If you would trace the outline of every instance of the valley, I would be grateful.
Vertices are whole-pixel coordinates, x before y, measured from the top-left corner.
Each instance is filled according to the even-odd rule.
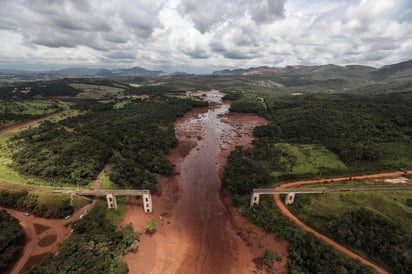
[[[376,93],[361,93],[354,90],[332,92],[322,89],[296,93],[296,86],[268,85],[267,80],[249,78],[243,83],[238,76],[213,76],[216,86],[221,86],[227,92],[196,90],[203,85],[213,85],[208,77],[181,76],[174,78],[147,79],[139,84],[106,80],[67,80],[47,83],[42,86],[45,97],[50,96],[60,84],[67,87],[58,90],[73,92],[68,97],[56,95],[64,110],[8,125],[1,129],[2,161],[0,178],[7,182],[2,184],[2,195],[16,195],[19,202],[14,206],[34,214],[57,214],[52,209],[59,199],[52,193],[34,194],[46,186],[60,189],[69,193],[73,188],[125,189],[144,188],[152,191],[153,213],[144,213],[141,200],[134,197],[118,197],[118,210],[106,209],[106,201],[97,199],[98,207],[85,219],[71,224],[83,228],[68,238],[60,248],[63,252],[55,258],[45,255],[43,260],[34,260],[26,272],[53,271],[86,266],[74,258],[93,249],[95,254],[83,258],[98,265],[105,261],[101,246],[84,246],[80,240],[95,234],[98,229],[93,225],[88,229],[81,223],[102,220],[108,223],[104,234],[108,244],[115,239],[110,236],[115,231],[124,237],[120,244],[126,252],[104,267],[118,267],[120,273],[269,273],[336,271],[374,272],[371,265],[380,273],[407,270],[409,253],[397,253],[398,249],[409,250],[409,246],[398,243],[390,252],[392,258],[371,254],[367,247],[344,238],[345,250],[335,237],[343,237],[341,232],[323,230],[324,222],[335,230],[333,219],[356,217],[363,214],[360,197],[380,200],[385,206],[370,202],[365,210],[380,213],[375,218],[384,224],[387,233],[397,235],[394,229],[401,231],[404,243],[408,242],[410,190],[398,197],[395,190],[387,193],[376,191],[365,194],[346,194],[338,198],[330,194],[322,194],[323,205],[314,204],[315,197],[297,195],[296,204],[285,206],[279,198],[264,197],[261,204],[249,209],[250,192],[255,188],[274,188],[304,181],[316,182],[343,176],[342,186],[364,184],[364,178],[358,175],[370,176],[376,172],[400,171],[384,175],[409,184],[410,175],[404,172],[412,167],[410,140],[410,96],[404,83],[401,90],[394,91],[394,81],[381,83]],[[295,224],[282,215],[281,210],[287,214],[291,212],[310,226],[309,233],[299,230]],[[365,265],[329,247],[330,242],[345,253],[354,252]],[[348,210],[328,208],[328,197],[334,204],[347,203]],[[385,211],[395,199],[399,208],[394,215]],[[59,206],[73,212],[66,199],[62,197]],[[312,206],[325,213],[324,219],[308,209]],[[155,225],[155,233],[146,233],[149,222]],[[68,249],[75,245],[79,246],[74,253]],[[127,240],[131,228],[135,236]],[[372,242],[379,242],[382,238],[372,238]],[[228,90],[231,85],[238,86],[233,90]]]

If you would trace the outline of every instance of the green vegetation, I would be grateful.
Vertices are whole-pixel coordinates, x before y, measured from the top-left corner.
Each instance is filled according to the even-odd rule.
[[[233,102],[230,108],[230,111],[236,112],[240,112],[255,113],[261,115],[265,115],[266,113],[266,105],[263,99],[264,98],[259,97],[255,95],[248,94],[240,97],[240,98]]]
[[[273,146],[280,151],[281,155],[280,162],[281,170],[272,171],[271,175],[275,177],[287,172],[291,174],[316,174],[321,172],[326,169],[344,170],[346,167],[335,154],[320,145],[278,143]]]
[[[387,267],[393,273],[412,273],[412,234],[410,230],[412,226],[412,208],[408,206],[407,200],[411,197],[411,193],[398,191],[393,193],[383,192],[341,194],[331,193],[314,196],[299,195],[292,206],[294,214],[311,226],[362,254]]]
[[[45,115],[59,111],[63,109],[59,103],[51,101],[27,100],[23,101],[5,100],[0,102],[0,128],[18,121],[35,118],[41,116]]]
[[[112,104],[104,104],[93,101],[83,101],[76,104],[76,108],[88,113],[63,120],[57,123],[45,122],[38,127],[23,132],[13,137],[13,168],[24,175],[37,177],[57,185],[62,184],[78,184],[83,187],[94,180],[105,164],[110,161],[112,165],[108,173],[110,180],[120,187],[147,188],[154,192],[159,191],[157,184],[157,175],[169,175],[173,169],[173,165],[162,157],[169,149],[177,144],[172,123],[177,117],[182,115],[195,106],[203,106],[208,103],[195,100],[170,97],[159,97],[151,100],[139,100],[131,102],[122,108],[114,109]]]
[[[104,204],[97,203],[85,218],[74,223],[73,226],[74,231],[70,237],[59,249],[58,253],[44,256],[41,260],[40,264],[33,266],[23,272],[27,274],[48,273],[107,273],[126,274],[128,271],[127,264],[121,260],[122,256],[127,252],[136,250],[138,246],[138,235],[129,225],[122,229],[118,229],[115,225],[106,219],[107,210]]]
[[[224,184],[232,194],[235,202],[244,202],[248,200],[241,197],[246,197],[253,188],[260,187],[276,182],[306,178],[310,178],[334,176],[342,174],[352,174],[367,173],[377,171],[405,169],[412,168],[412,148],[409,144],[412,140],[412,97],[407,97],[403,94],[379,95],[318,94],[314,95],[290,96],[264,96],[264,100],[267,106],[267,111],[265,115],[272,123],[256,128],[253,133],[261,139],[255,142],[254,150],[236,149],[229,158]]]
[[[147,220],[146,227],[146,233],[151,235],[155,233],[157,225],[155,221],[153,220],[149,220],[148,222]]]
[[[70,195],[64,194],[57,194],[30,192],[22,190],[11,190],[0,188],[0,206],[8,208],[12,208],[30,213],[40,217],[51,218],[62,218],[73,213],[75,209],[71,204],[71,199]],[[87,203],[85,199],[82,199],[84,205]],[[81,206],[79,202],[77,206]]]
[[[268,273],[273,271],[272,266],[273,268],[273,263],[276,261],[281,261],[282,259],[283,258],[278,255],[277,255],[275,251],[271,250],[265,250],[263,257],[263,261],[267,268]]]
[[[312,234],[303,231],[299,228],[290,220],[281,213],[275,205],[271,197],[263,196],[261,199],[260,204],[253,207],[244,209],[244,213],[254,221],[257,225],[262,226],[267,232],[276,232],[283,238],[287,239],[290,243],[289,252],[292,260],[288,265],[290,273],[357,273],[361,274],[370,273],[375,273],[372,269],[363,265],[357,260],[348,257],[339,252],[332,247],[326,244],[317,238]]]
[[[0,210],[0,268],[0,273],[8,273],[21,254],[22,253],[25,239],[25,235],[23,230],[19,224],[19,220],[10,215],[4,210]]]
[[[222,184],[230,193],[235,204],[242,207],[247,206],[252,188],[272,187],[274,183],[305,178],[311,178],[368,173],[378,171],[408,169],[412,168],[412,149],[410,145],[412,138],[412,96],[407,93],[393,93],[387,94],[360,95],[356,94],[304,94],[297,96],[275,94],[262,96],[267,107],[264,116],[270,120],[269,124],[255,129],[254,133],[258,138],[253,149],[245,150],[239,147],[234,150],[229,157]],[[341,198],[351,201],[350,205],[336,198],[324,201],[329,195],[311,197],[311,203],[302,205],[296,212],[305,221],[361,253],[370,257],[395,273],[410,273],[411,251],[411,210],[407,202],[410,198],[400,195],[396,197],[377,194],[352,193]],[[252,209],[245,209],[245,213],[257,223],[267,230],[279,233],[291,243],[290,253],[293,260],[289,266],[292,273],[364,273],[371,272],[321,242],[310,234],[301,231],[290,221],[281,215],[275,207],[272,200],[268,197]],[[239,101],[254,97],[234,94],[229,95]],[[242,111],[257,112],[246,108]],[[323,204],[322,210],[317,204]]]
[[[77,98],[98,99],[106,98],[110,97],[114,95],[120,95],[124,93],[125,88],[118,87],[114,86],[101,85],[95,84],[75,83],[71,83],[70,86],[76,89],[81,90],[81,92],[76,95]]]
[[[127,203],[129,199],[129,196],[116,196],[117,202],[117,206],[118,206],[116,210],[108,210],[106,213],[106,218],[114,224],[118,224],[122,219],[123,218]],[[104,199],[105,200],[100,200],[97,202],[103,206],[107,206],[106,200]]]

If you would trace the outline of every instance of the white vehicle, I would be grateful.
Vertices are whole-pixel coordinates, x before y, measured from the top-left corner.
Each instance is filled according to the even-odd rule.
[[[68,215],[64,218],[67,219],[68,219],[72,216],[70,215]]]

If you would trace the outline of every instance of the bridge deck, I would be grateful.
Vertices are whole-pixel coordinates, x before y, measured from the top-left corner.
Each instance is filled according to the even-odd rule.
[[[346,192],[375,191],[387,191],[408,190],[412,190],[412,186],[390,186],[386,187],[333,187],[329,188],[325,187],[313,188],[293,188],[275,189],[277,188],[271,189],[253,189],[253,194],[289,194],[287,193],[306,194],[324,193],[333,192]]]

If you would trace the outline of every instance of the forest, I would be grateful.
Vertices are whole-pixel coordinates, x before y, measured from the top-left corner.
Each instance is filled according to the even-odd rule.
[[[138,246],[137,242],[139,238],[138,234],[134,232],[131,225],[129,225],[121,229],[106,219],[106,210],[104,202],[99,202],[94,206],[86,217],[78,221],[73,224],[73,232],[67,241],[65,241],[56,254],[49,254],[42,258],[41,262],[23,271],[26,274],[57,273],[107,273],[124,274],[128,273],[128,268],[126,263],[121,261],[122,255],[134,249]]]
[[[342,175],[362,174],[388,170],[404,170],[412,168],[412,151],[410,146],[412,134],[412,98],[407,92],[394,93],[354,94],[261,95],[267,108],[262,115],[262,107],[259,112],[243,102],[236,104],[237,101],[253,101],[252,106],[256,104],[256,97],[230,94],[234,100],[232,111],[259,113],[271,122],[267,125],[255,128],[254,135],[259,138],[255,141],[253,149],[236,148],[229,157],[223,179],[223,188],[230,192],[232,199],[237,206],[243,208],[245,214],[267,231],[277,232],[291,243],[290,252],[293,259],[289,266],[292,273],[366,273],[373,270],[361,269],[349,259],[333,251],[311,235],[301,231],[290,221],[281,215],[271,199],[264,199],[261,204],[251,209],[247,208],[252,189],[270,187],[285,181],[291,181],[303,178],[315,178]],[[338,216],[318,216],[322,221],[318,228],[322,231],[328,229],[328,235],[349,246],[363,252],[395,273],[410,273],[410,263],[411,237],[397,222],[389,221],[373,211],[365,209],[352,211]]]
[[[18,219],[10,215],[4,210],[0,210],[0,268],[0,273],[8,273],[12,266],[16,262],[20,255],[23,250],[25,239],[25,235],[23,230],[19,223]]]
[[[243,209],[244,214],[254,221],[258,225],[264,228],[268,232],[275,232],[283,238],[288,240],[290,244],[289,251],[292,260],[288,265],[289,273],[355,273],[359,274],[374,273],[373,269],[363,265],[358,261],[344,255],[317,238],[312,234],[305,232],[296,226],[291,220],[286,217],[279,211],[271,197],[263,196],[259,204],[251,208],[247,208]]]
[[[13,168],[22,174],[35,176],[56,184],[68,184],[85,186],[95,179],[106,163],[112,164],[109,174],[110,180],[121,187],[138,188],[147,188],[154,192],[158,192],[157,175],[167,176],[173,171],[173,165],[162,156],[177,144],[172,123],[176,118],[183,115],[194,106],[206,106],[207,103],[190,99],[162,96],[153,99],[143,100],[136,100],[125,105],[121,108],[114,108],[114,103],[100,103],[96,101],[82,101],[75,106],[86,113],[85,114],[69,118],[56,123],[45,121],[38,127],[24,131],[14,137],[12,143],[14,149],[13,162]]]
[[[260,138],[255,144],[255,148],[250,151],[237,150],[232,153],[224,180],[225,184],[236,194],[246,193],[258,184],[263,185],[272,182],[324,176],[333,176],[341,174],[361,174],[377,171],[405,169],[412,167],[412,149],[410,145],[412,138],[412,99],[409,95],[402,93],[393,93],[389,94],[362,95],[344,94],[315,94],[295,96],[262,96],[267,109],[263,115],[271,122],[267,125],[255,128],[254,135]],[[328,158],[322,166],[302,172],[293,172],[303,160],[296,157],[306,157],[307,161],[311,156],[325,149],[330,152]],[[248,107],[239,109],[243,104],[235,104],[238,100],[233,103],[233,111],[256,112]],[[294,147],[309,146],[311,150],[303,149],[299,155],[290,151]],[[252,163],[259,172],[254,172],[247,174],[241,170],[248,167]],[[233,176],[237,177],[238,186],[229,182]],[[333,165],[326,163],[332,161],[341,161]],[[253,176],[257,178],[241,179]],[[314,162],[320,160],[312,157]],[[246,100],[241,95],[240,100]],[[254,97],[250,100],[256,101]]]
[[[40,217],[49,218],[62,218],[73,213],[75,209],[71,202],[70,195],[62,195],[43,193],[30,192],[23,190],[15,190],[1,189],[0,187],[0,206],[30,213]],[[86,200],[77,197],[73,204],[78,204],[82,205],[86,204]]]
[[[407,202],[409,195],[400,193],[386,194],[364,194],[360,193],[355,195],[333,194],[316,197],[303,195],[298,197],[295,203],[291,206],[291,210],[302,220],[314,227],[319,231],[361,253],[379,263],[389,269],[391,273],[411,273],[412,269],[412,234],[410,230],[411,221],[409,215]],[[327,206],[327,204],[332,204],[335,206]],[[364,206],[359,206],[360,202]]]

